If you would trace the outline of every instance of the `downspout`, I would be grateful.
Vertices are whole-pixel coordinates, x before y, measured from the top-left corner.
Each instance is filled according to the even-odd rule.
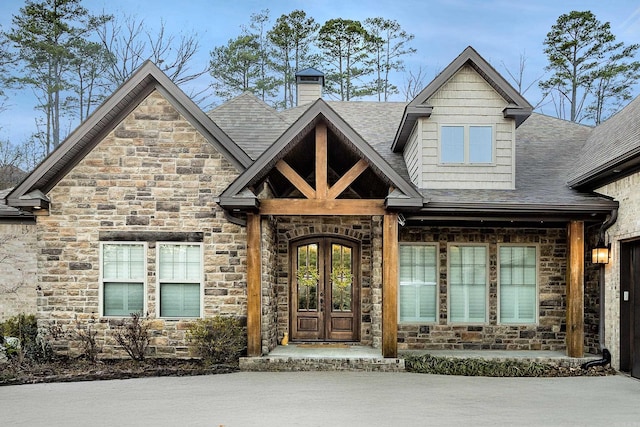
[[[604,347],[605,323],[605,265],[601,264],[599,267],[599,323],[599,344],[604,358],[588,362],[582,365],[583,370],[593,366],[605,366],[611,362],[611,355],[608,349]],[[599,241],[605,242],[605,232],[617,221],[618,213],[618,209],[612,209],[610,216],[602,223],[598,235]]]

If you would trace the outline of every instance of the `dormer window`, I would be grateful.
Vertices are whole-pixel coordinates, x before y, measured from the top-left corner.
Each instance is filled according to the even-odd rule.
[[[494,160],[494,136],[493,126],[477,125],[443,125],[440,129],[440,163],[445,164],[491,164]]]

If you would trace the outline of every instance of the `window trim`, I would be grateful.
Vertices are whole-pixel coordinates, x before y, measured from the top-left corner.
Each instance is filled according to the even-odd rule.
[[[158,241],[156,244],[155,265],[156,285],[155,293],[156,307],[156,317],[159,319],[178,320],[183,319],[196,319],[204,317],[204,247],[203,242],[184,242]],[[161,281],[160,276],[160,248],[162,245],[173,246],[198,246],[200,249],[200,267],[199,282],[191,282],[182,280],[176,281]],[[197,317],[161,316],[161,288],[163,283],[199,283],[199,295],[200,301],[199,314]]]
[[[490,302],[489,298],[490,290],[490,245],[487,243],[467,243],[449,242],[447,245],[447,325],[488,325],[490,316]],[[483,321],[460,322],[460,321],[451,321],[451,304],[452,300],[451,293],[451,246],[468,247],[485,247],[485,259],[485,317]]]
[[[439,244],[435,242],[399,242],[398,255],[398,296],[397,300],[398,320],[398,324],[408,325],[412,324],[429,325],[434,325],[438,324],[440,313],[439,265]],[[401,310],[400,303],[401,305],[400,290],[401,284],[400,277],[401,273],[400,256],[400,246],[430,246],[435,248],[436,252],[435,256],[436,266],[436,274],[435,289],[436,293],[435,298],[436,305],[435,320],[432,321],[428,320],[412,319],[414,320],[401,320]]]
[[[498,243],[496,252],[497,262],[497,276],[496,280],[497,284],[497,305],[496,309],[497,315],[497,325],[514,326],[535,326],[539,325],[540,315],[540,247],[539,243]],[[501,276],[500,247],[534,247],[536,252],[535,267],[536,280],[535,289],[535,299],[534,322],[522,323],[523,322],[513,323],[506,323],[501,321],[501,313],[500,309],[501,305],[501,283],[500,278]]]
[[[470,166],[479,167],[496,166],[496,125],[492,123],[468,123],[464,124],[454,123],[440,123],[438,126],[438,166]],[[470,162],[470,127],[486,127],[491,128],[491,134],[492,138],[491,143],[491,162]],[[463,162],[445,162],[442,160],[443,150],[442,145],[443,127],[463,127]]]
[[[105,282],[104,277],[104,246],[109,245],[130,246],[143,245],[144,269],[144,273],[142,281],[143,291],[143,308],[142,317],[146,317],[148,312],[148,300],[147,296],[148,288],[148,246],[147,242],[133,241],[100,241],[99,258],[99,301],[98,303],[99,317],[104,318],[125,318],[130,316],[128,315],[105,315],[104,286]],[[131,280],[108,280],[107,283],[131,283]]]

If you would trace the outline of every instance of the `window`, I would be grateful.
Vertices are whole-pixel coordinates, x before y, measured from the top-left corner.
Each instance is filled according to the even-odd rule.
[[[435,245],[400,245],[400,280],[399,309],[401,322],[415,321],[420,322],[435,322],[437,318],[437,251]]]
[[[449,322],[456,322],[471,323],[476,322],[484,323],[486,319],[487,289],[487,246],[473,246],[449,245],[449,272],[448,276],[449,286]]]
[[[201,287],[203,274],[202,261],[202,246],[198,244],[178,244],[158,243],[158,278],[160,297],[159,317],[201,317]]]
[[[144,313],[144,294],[146,271],[146,245],[138,243],[102,243],[101,248],[102,259],[101,266],[102,296],[102,315],[107,316],[128,316],[134,312]]]
[[[536,299],[537,293],[537,262],[535,246],[499,246],[499,286],[500,308],[500,323],[513,324],[536,323],[537,303]]]
[[[493,162],[493,126],[475,126],[442,126],[441,131],[440,158],[442,163],[453,163],[484,164]]]

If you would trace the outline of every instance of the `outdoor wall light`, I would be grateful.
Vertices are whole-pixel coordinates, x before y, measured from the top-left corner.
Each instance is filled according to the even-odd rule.
[[[596,246],[592,250],[592,263],[597,264],[606,264],[609,262],[610,250],[611,244],[605,245],[603,240],[599,240]]]

